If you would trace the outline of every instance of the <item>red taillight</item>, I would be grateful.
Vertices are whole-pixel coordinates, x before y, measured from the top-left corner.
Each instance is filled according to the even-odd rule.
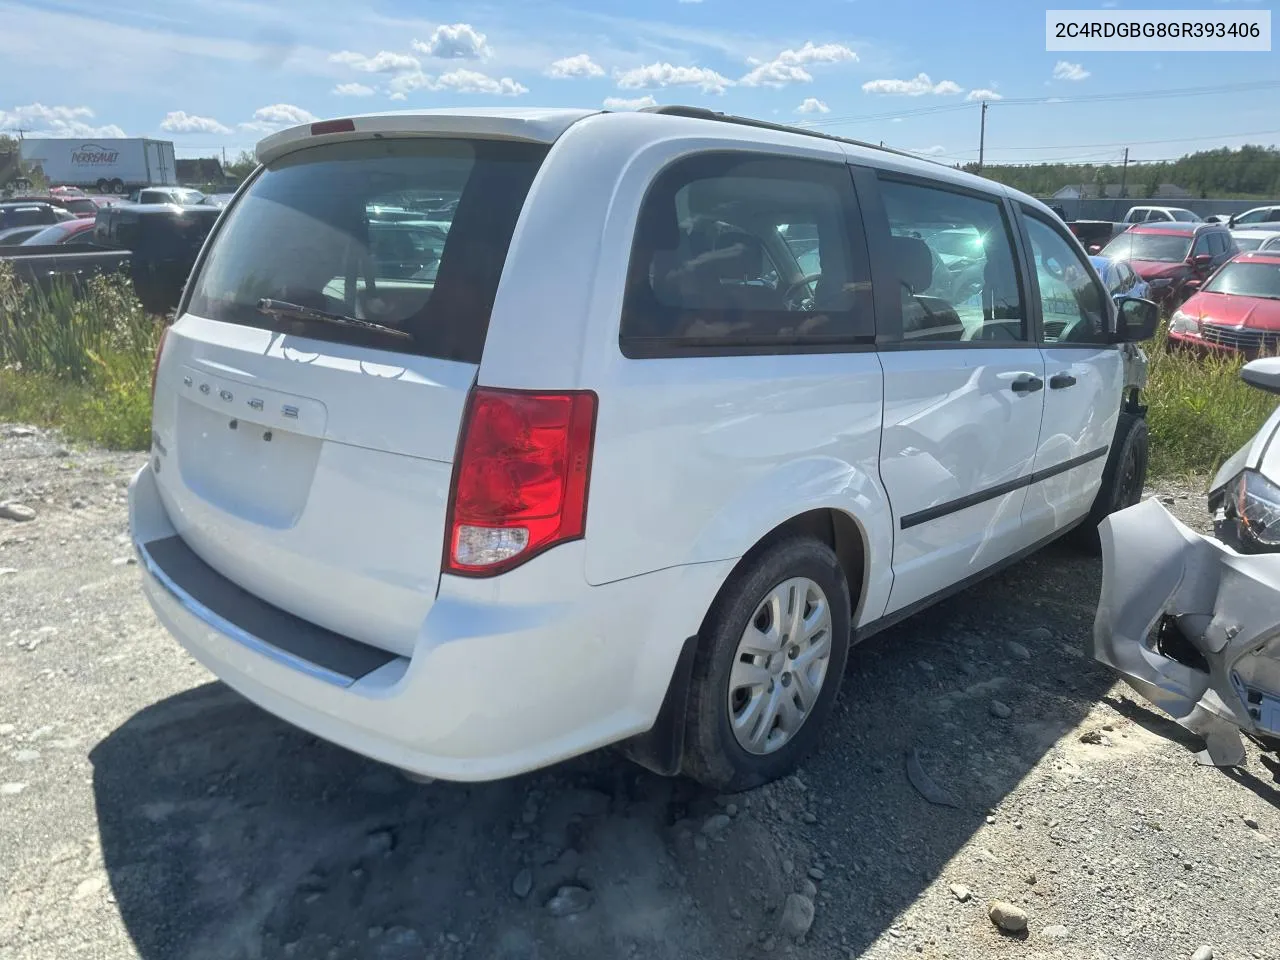
[[[583,537],[597,400],[591,391],[543,393],[476,388],[470,396],[454,476],[447,526],[445,572],[482,577],[504,572],[558,543]]]
[[[353,119],[336,119],[332,120],[320,121],[312,123],[310,128],[312,136],[345,132],[354,132],[355,128]]]
[[[160,363],[162,354],[170,328],[166,325],[162,329],[158,342],[153,363],[153,367],[151,379],[151,399],[153,404],[156,389],[158,370]]]

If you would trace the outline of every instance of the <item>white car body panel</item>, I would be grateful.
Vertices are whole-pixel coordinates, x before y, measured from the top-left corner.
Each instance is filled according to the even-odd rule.
[[[1028,488],[1021,484],[1004,494],[920,523],[920,514],[1028,477],[1032,473],[1044,402],[1044,390],[1018,395],[1011,387],[1020,377],[1044,377],[1043,361],[1034,343],[1024,348],[898,351],[881,354],[885,372],[883,437],[880,458],[880,472],[894,510],[894,583],[887,613],[907,607],[998,562],[1031,543],[1020,519]]]
[[[858,630],[950,590],[1063,529],[1088,511],[1105,459],[1045,484],[1030,483],[1035,470],[1110,443],[1124,373],[1118,349],[1042,351],[1037,347],[821,352],[631,360],[619,350],[619,320],[638,212],[656,173],[681,156],[720,149],[869,165],[1008,197],[1049,214],[1046,206],[1002,187],[926,161],[801,134],[677,116],[505,109],[354,117],[354,131],[311,136],[308,124],[266,137],[257,154],[267,164],[304,147],[374,137],[473,137],[552,144],[515,225],[479,364],[312,339],[185,314],[173,326],[158,367],[152,461],[131,486],[131,527],[143,561],[144,589],[162,621],[200,662],[263,707],[329,740],[422,775],[468,780],[514,775],[642,732],[654,725],[687,638],[693,637],[738,560],[771,531],[809,510],[839,511],[857,526],[866,557],[852,621]],[[475,386],[524,390],[590,390],[598,397],[585,534],[488,580],[441,573],[453,469],[468,394]],[[359,676],[310,668],[201,600],[161,569],[154,545],[177,537],[212,581],[384,657],[379,667]],[[1017,376],[1048,377],[1046,363],[1076,370],[1079,383],[1060,398],[1010,389]],[[976,502],[903,528],[902,519],[976,495]],[[1005,494],[981,495],[1013,481]]]
[[[1125,356],[1114,347],[1083,348],[1047,345],[1042,349],[1045,365],[1044,411],[1034,469],[1037,475],[1053,473],[1031,486],[1022,518],[1034,543],[1090,512],[1107,463],[1107,454],[1115,436],[1125,382]],[[1053,389],[1053,377],[1061,375],[1073,377],[1076,382],[1065,388]],[[1052,472],[1065,462],[1092,457],[1075,468],[1059,473]]]

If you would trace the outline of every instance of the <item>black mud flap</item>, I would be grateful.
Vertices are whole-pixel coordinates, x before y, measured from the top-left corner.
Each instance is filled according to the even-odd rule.
[[[625,757],[660,776],[676,776],[681,772],[688,701],[693,665],[698,639],[696,635],[685,639],[662,704],[654,724],[649,730],[623,741],[618,747]]]

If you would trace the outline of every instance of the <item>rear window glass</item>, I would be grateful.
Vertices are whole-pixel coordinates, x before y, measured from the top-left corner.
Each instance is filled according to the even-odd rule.
[[[252,325],[326,340],[361,344],[469,362],[479,362],[492,306],[516,222],[547,147],[539,145],[471,140],[391,139],[334,144],[301,150],[269,165],[226,213],[192,288],[188,312],[216,320]],[[409,334],[409,339],[385,332],[303,318],[267,316],[259,308],[264,299],[373,323]]]

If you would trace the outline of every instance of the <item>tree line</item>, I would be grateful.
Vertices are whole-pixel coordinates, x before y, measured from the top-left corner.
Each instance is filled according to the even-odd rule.
[[[1015,165],[985,165],[981,175],[1036,196],[1047,197],[1065,186],[1085,186],[1092,196],[1102,195],[1104,187],[1124,184],[1124,195],[1136,199],[1152,198],[1161,184],[1174,184],[1203,199],[1269,199],[1280,197],[1280,148],[1247,145],[1237,149],[1223,148],[1196,152],[1175,160],[1143,163],[1131,162],[1125,171],[1119,163],[1100,164],[1050,163]],[[977,164],[967,164],[964,169],[977,172]]]

